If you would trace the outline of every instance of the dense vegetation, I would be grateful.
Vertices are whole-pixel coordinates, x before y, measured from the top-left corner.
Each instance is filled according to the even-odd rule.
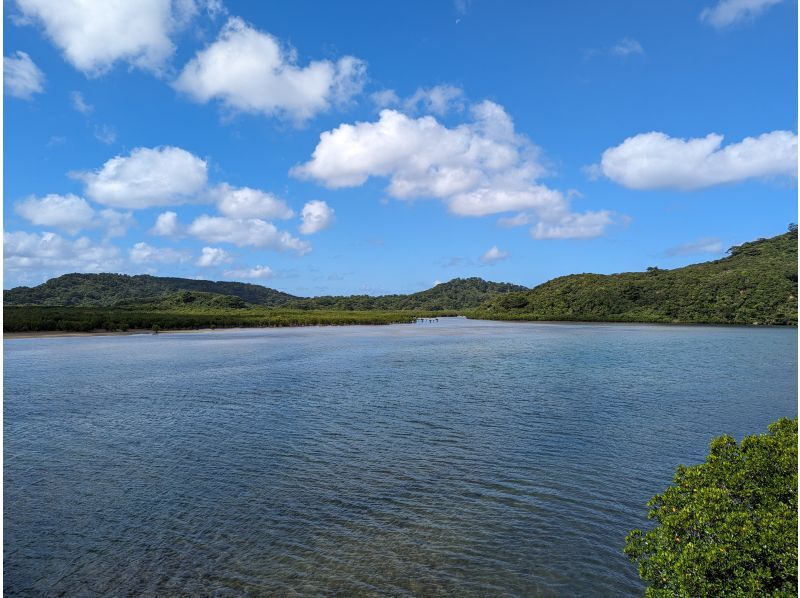
[[[475,318],[510,320],[603,321],[797,325],[797,229],[793,226],[788,233],[730,248],[727,258],[671,270],[649,268],[647,272],[608,275],[584,274],[560,277],[532,289],[507,283],[488,282],[479,278],[454,279],[421,292],[406,295],[298,297],[255,284],[113,274],[67,274],[33,288],[20,287],[4,292],[5,331],[74,330],[137,328],[159,325],[163,328],[210,326],[286,325],[274,322],[313,323],[368,323],[363,311],[373,314],[377,324],[387,321],[409,321],[426,311],[434,315],[465,314]]]
[[[797,228],[792,226],[787,233],[768,239],[763,239],[730,248],[728,257],[718,260],[670,270],[651,268],[646,272],[628,273],[609,275],[583,274],[560,277],[524,292],[516,292],[492,298],[471,316],[491,319],[656,322],[797,325]]]
[[[254,284],[157,277],[146,275],[131,276],[118,274],[69,274],[50,280],[36,287],[18,287],[4,292],[4,305],[107,307],[141,305],[171,295],[178,291],[190,291],[194,293],[210,293],[238,297],[246,303],[264,306],[309,310],[323,309],[344,310],[419,310],[436,311],[475,308],[496,294],[527,290],[523,286],[506,283],[488,282],[479,278],[455,279],[421,292],[405,295],[367,296],[330,296],[302,298]]]
[[[312,311],[257,307],[240,307],[218,308],[198,306],[194,307],[160,305],[160,306],[120,308],[30,306],[5,306],[4,311],[4,332],[28,332],[51,331],[76,332],[187,329],[238,327],[273,327],[296,326],[405,323],[414,322],[418,316],[433,315],[429,312],[344,311],[316,310]]]
[[[74,306],[91,307],[109,307],[121,302],[132,302],[138,300],[146,300],[180,291],[189,291],[220,294],[239,297],[248,303],[269,306],[279,306],[296,297],[259,285],[236,282],[222,282],[142,275],[131,276],[120,274],[81,274],[75,273],[57,277],[35,287],[18,287],[4,292],[4,305]]]
[[[625,552],[639,567],[640,576],[649,584],[646,594],[652,596],[797,596],[797,527],[798,443],[797,418],[780,420],[770,426],[768,435],[748,436],[739,444],[727,435],[714,440],[705,463],[691,467],[678,467],[672,486],[649,502],[649,518],[657,520],[657,526],[646,533],[636,529],[627,537]]]
[[[415,294],[375,296],[362,295],[354,296],[325,296],[291,301],[286,304],[303,309],[371,310],[411,310],[442,311],[463,310],[477,307],[493,296],[527,290],[525,287],[508,283],[489,282],[477,277],[463,279],[459,278],[437,285],[430,289]]]

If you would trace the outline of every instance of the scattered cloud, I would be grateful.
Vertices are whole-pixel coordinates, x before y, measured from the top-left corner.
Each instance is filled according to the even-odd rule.
[[[481,262],[485,265],[492,265],[509,257],[509,252],[501,250],[495,245],[490,248],[481,258]]]
[[[204,241],[211,243],[229,243],[240,247],[247,246],[272,249],[283,251],[291,250],[303,255],[311,250],[310,244],[283,231],[279,231],[275,225],[260,219],[239,219],[202,215],[193,221],[187,230],[190,234]]]
[[[233,218],[274,218],[285,219],[290,218],[295,214],[284,201],[267,192],[247,187],[235,188],[223,183],[212,190],[211,195],[216,201],[219,211],[226,216]]]
[[[138,209],[181,204],[196,198],[196,194],[204,189],[207,181],[207,165],[205,161],[180,148],[168,146],[153,148],[136,148],[127,156],[118,156],[107,161],[99,171],[75,173],[75,177],[84,181],[87,196],[98,203],[118,208]]]
[[[9,95],[21,99],[31,99],[33,95],[44,91],[45,76],[26,52],[18,51],[10,56],[4,56],[3,63],[3,70],[4,92]]]
[[[344,105],[363,88],[367,63],[352,56],[345,56],[334,63],[328,60],[312,61],[305,67],[298,65],[297,54],[293,49],[282,47],[278,39],[271,35],[255,29],[239,18],[230,18],[222,30],[217,40],[197,54],[184,68],[173,84],[175,88],[201,104],[217,99],[226,107],[235,111],[285,117],[299,124],[335,105]]]
[[[291,174],[296,177],[316,180],[330,188],[356,187],[365,183],[369,177],[384,177],[390,180],[386,192],[395,199],[436,198],[444,202],[451,213],[461,216],[483,216],[512,211],[524,211],[547,226],[569,225],[576,219],[569,206],[569,198],[562,193],[537,183],[536,179],[548,173],[540,158],[540,150],[525,137],[516,133],[512,120],[501,106],[487,100],[471,107],[472,121],[448,129],[431,116],[415,118],[394,110],[382,110],[378,121],[343,124],[331,131],[323,132],[310,160],[292,169]],[[610,220],[610,212],[586,212],[583,216],[601,215]]]
[[[76,234],[81,230],[91,226],[94,216],[94,211],[86,200],[73,194],[62,195],[50,194],[40,198],[31,196],[15,204],[14,211],[21,216],[35,225],[62,229],[72,235]]]
[[[498,220],[498,225],[505,228],[513,228],[533,224],[534,218],[528,213],[522,212],[510,217],[503,217]]]
[[[162,71],[166,60],[174,53],[174,47],[169,35],[185,26],[198,10],[195,3],[189,0],[117,0],[98,3],[81,0],[15,0],[22,15],[22,23],[41,25],[47,36],[61,51],[68,62],[88,76],[103,75],[119,61],[125,62],[136,68],[158,73]]]
[[[714,237],[707,237],[671,248],[666,251],[667,256],[675,256],[694,255],[706,253],[715,254],[719,254],[723,252],[721,239]]]
[[[102,210],[97,214],[86,200],[73,194],[62,195],[54,194],[49,194],[41,198],[32,196],[18,202],[14,206],[14,211],[34,225],[61,229],[73,236],[82,230],[97,228],[103,229],[106,237],[123,236],[134,223],[131,212],[124,213],[109,209]]]
[[[265,279],[274,277],[275,273],[270,267],[258,265],[252,268],[238,269],[228,270],[223,273],[223,277],[234,279]]]
[[[118,271],[122,263],[119,256],[119,251],[116,247],[106,244],[94,244],[86,236],[73,241],[68,240],[52,232],[31,233],[19,231],[4,233],[4,266],[7,271],[20,275],[29,274],[31,270],[39,270],[50,277],[67,272],[111,272]]]
[[[640,43],[636,40],[629,37],[625,37],[619,41],[616,45],[611,48],[611,53],[620,57],[624,57],[635,54],[643,55],[644,51]]]
[[[703,10],[700,15],[700,21],[708,24],[718,29],[722,29],[753,19],[770,7],[782,2],[784,0],[720,0],[712,7],[708,7]]]
[[[130,261],[136,264],[157,263],[171,263],[186,262],[192,258],[188,252],[165,247],[154,247],[144,242],[138,242],[129,251],[129,257]]]
[[[177,218],[177,214],[172,211],[166,211],[157,216],[154,226],[150,229],[150,233],[157,236],[172,237],[177,236],[181,230]]]
[[[106,125],[94,125],[94,135],[96,139],[103,143],[107,145],[111,145],[115,142],[117,138],[117,134],[113,127]]]
[[[408,114],[434,114],[438,116],[443,116],[452,111],[463,112],[465,108],[464,93],[462,89],[451,85],[439,85],[431,88],[419,88],[410,96],[404,99],[400,98],[394,90],[388,89],[371,94],[370,98],[378,108],[400,107]]]
[[[613,224],[612,212],[605,210],[591,212],[567,214],[557,223],[544,222],[540,221],[531,230],[531,235],[536,239],[581,239],[592,238],[602,235],[608,226]]]
[[[221,248],[203,247],[202,252],[196,263],[197,266],[204,267],[212,267],[231,262],[233,258],[230,253]]]
[[[701,138],[684,139],[671,137],[661,132],[644,133],[628,138],[618,146],[607,149],[603,154],[599,166],[599,172],[615,182],[628,188],[641,190],[658,189],[693,190],[753,178],[775,176],[796,176],[798,139],[792,131],[773,131],[722,147],[723,136],[713,133]]]
[[[70,95],[72,103],[74,109],[82,114],[87,116],[93,112],[94,106],[88,103],[84,98],[81,92],[73,91]]]
[[[395,91],[391,89],[385,89],[380,91],[370,94],[369,99],[379,108],[384,108],[399,105],[401,100]]]
[[[334,210],[328,206],[326,202],[319,200],[314,200],[305,204],[301,213],[302,222],[299,228],[300,233],[307,235],[313,234],[329,227],[334,221]]]
[[[473,0],[453,0],[453,4],[456,11],[459,16],[464,16],[467,12],[472,1]]]

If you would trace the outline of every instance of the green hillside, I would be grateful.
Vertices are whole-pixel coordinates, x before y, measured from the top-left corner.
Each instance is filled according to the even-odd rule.
[[[147,301],[180,291],[187,291],[235,296],[248,303],[266,306],[279,306],[296,297],[260,285],[235,282],[220,282],[145,275],[101,274],[76,274],[62,275],[35,287],[18,287],[4,292],[4,305],[72,306],[89,307],[110,307],[122,302],[129,304],[138,301]]]
[[[298,297],[259,285],[234,282],[221,282],[143,275],[131,276],[119,274],[68,274],[50,280],[36,287],[18,287],[4,292],[4,305],[23,305],[73,307],[155,307],[188,307],[197,299],[197,307],[230,307],[224,300],[205,296],[209,294],[233,296],[248,304],[271,307],[285,307],[304,310],[316,310],[320,309],[352,311],[375,310],[420,310],[435,311],[476,308],[495,294],[526,290],[526,286],[489,282],[479,278],[455,279],[424,291],[407,295],[361,296],[332,296],[308,298]]]
[[[496,295],[528,290],[524,286],[507,283],[498,283],[486,281],[480,278],[473,277],[464,279],[457,278],[445,283],[441,283],[430,289],[413,294],[374,296],[363,295],[349,296],[326,296],[290,301],[289,305],[302,309],[371,310],[407,310],[446,311],[470,309],[477,307]]]
[[[490,299],[472,315],[478,318],[528,320],[612,321],[797,325],[797,229],[793,226],[788,233],[767,239],[761,239],[730,248],[728,257],[718,260],[670,270],[649,268],[647,272],[625,273],[609,275],[583,274],[560,277],[529,290]]]

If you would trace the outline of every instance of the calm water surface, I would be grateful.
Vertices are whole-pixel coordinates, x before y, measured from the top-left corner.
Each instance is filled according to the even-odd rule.
[[[9,595],[372,595],[641,595],[642,585],[621,551],[628,530],[646,525],[646,500],[669,484],[676,464],[700,462],[713,435],[760,433],[776,418],[796,415],[796,329],[504,323],[444,319],[434,324],[364,327],[221,331],[211,333],[5,340],[4,458],[5,591]]]

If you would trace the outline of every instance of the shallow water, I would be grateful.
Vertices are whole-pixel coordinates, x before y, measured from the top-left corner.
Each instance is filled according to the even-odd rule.
[[[758,433],[778,417],[796,415],[797,329],[512,323],[442,319],[432,324],[224,331],[115,337],[5,340],[4,458],[5,592],[10,595],[371,595],[641,595],[643,585],[621,551],[628,530],[647,525],[645,502],[669,483],[677,463],[699,463],[714,435]]]

